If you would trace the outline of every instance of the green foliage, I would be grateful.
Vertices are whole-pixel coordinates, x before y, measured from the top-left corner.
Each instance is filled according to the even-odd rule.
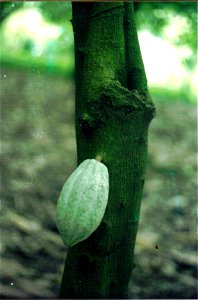
[[[18,9],[22,7],[23,3],[24,2],[0,2],[0,23],[2,23],[7,17]]]
[[[59,24],[65,23],[66,20],[70,20],[72,16],[71,7],[71,2],[58,2],[60,1],[52,2],[45,2],[41,1],[40,3],[39,1],[39,7],[43,16],[47,21]]]
[[[6,53],[1,53],[1,58],[0,62],[2,67],[18,69],[23,70],[28,70],[33,72],[46,73],[49,75],[58,75],[65,78],[71,78],[73,77],[74,67],[74,63],[73,56],[60,57],[60,56],[53,60],[54,61],[49,61],[44,57],[39,57],[35,59],[33,56],[27,53],[25,55],[23,54],[18,53],[14,54],[14,55],[10,53],[6,55]]]
[[[166,25],[168,25],[170,18],[173,18],[177,16],[185,17],[188,25],[186,29],[182,28],[184,29],[175,41],[175,45],[179,46],[183,45],[187,45],[191,48],[194,53],[188,61],[189,64],[194,65],[196,61],[197,39],[197,4],[194,2],[170,2],[166,3],[162,2],[163,3],[157,2],[148,2],[144,3],[138,2],[134,4],[136,13],[136,19],[138,28],[141,29],[145,28],[152,32],[156,35],[163,35],[163,30]]]
[[[4,21],[7,17],[13,13],[18,9],[23,7],[28,7],[32,6],[37,7],[39,8],[44,18],[49,22],[57,23],[58,24],[65,23],[65,20],[67,20],[71,19],[71,3],[69,2],[35,2],[25,3],[24,1],[20,1],[18,2],[14,1],[12,2],[0,2],[0,22]]]
[[[25,30],[24,32],[19,31],[17,37],[13,34],[12,30],[7,32],[7,24],[3,22],[1,28],[2,38],[1,61],[1,66],[33,70],[37,69],[41,72],[52,74],[57,74],[62,75],[67,78],[73,76],[74,64],[73,36],[72,27],[69,19],[71,16],[71,3],[59,2],[20,2],[16,6],[14,2],[2,2],[0,7],[3,16],[2,21],[6,20],[10,15],[10,18],[19,7],[23,13],[27,9],[36,9],[40,11],[46,22],[56,24],[59,29],[60,34],[54,38],[49,38],[44,45],[38,43],[38,40],[31,36],[29,32]]]
[[[182,89],[178,90],[170,89],[164,87],[164,88],[160,86],[161,87],[150,87],[149,91],[150,89],[151,96],[154,95],[155,97],[155,103],[156,101],[163,102],[173,102],[178,101],[190,103],[196,103],[196,99],[195,94],[193,94],[191,89],[188,83],[187,83],[183,85]]]

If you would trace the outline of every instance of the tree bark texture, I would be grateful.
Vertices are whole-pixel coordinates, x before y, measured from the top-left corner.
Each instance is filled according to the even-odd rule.
[[[134,19],[133,3],[113,2],[95,2],[89,3],[83,2],[81,3],[73,3],[73,25],[75,45],[76,75],[76,131],[78,164],[88,158],[94,158],[98,155],[102,156],[102,162],[107,166],[109,173],[110,186],[108,204],[103,220],[97,230],[86,240],[70,248],[66,260],[60,295],[61,298],[79,298],[83,299],[96,298],[127,298],[127,289],[131,273],[134,266],[133,256],[136,236],[138,226],[140,207],[144,181],[147,156],[147,134],[149,124],[155,113],[155,109],[148,92],[146,77],[140,51]]]

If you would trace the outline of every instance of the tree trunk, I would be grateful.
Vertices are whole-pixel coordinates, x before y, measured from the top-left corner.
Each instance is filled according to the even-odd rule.
[[[149,124],[154,115],[155,109],[148,93],[146,77],[140,51],[134,19],[133,5],[129,3],[115,2],[73,3],[73,25],[75,44],[76,74],[76,131],[78,164],[88,158],[94,158],[98,155],[102,156],[102,162],[107,166],[109,173],[110,186],[108,204],[104,217],[98,229],[86,240],[70,248],[67,256],[60,294],[60,298],[79,298],[83,299],[96,298],[126,298],[128,285],[131,273],[134,266],[133,257],[144,180],[147,155],[147,133]]]

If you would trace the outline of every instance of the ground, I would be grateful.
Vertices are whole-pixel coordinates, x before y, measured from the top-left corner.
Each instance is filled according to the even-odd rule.
[[[76,166],[76,150],[74,124],[74,87],[73,82],[56,77],[43,75],[35,68],[33,72],[6,69],[2,69],[1,97],[2,101],[1,122],[2,127],[1,146],[2,193],[1,198],[1,210],[2,214],[1,223],[1,284],[0,288],[1,298],[57,298],[65,260],[66,252],[55,225],[55,209],[58,197],[63,184]],[[138,299],[166,298],[170,299],[177,298],[184,299],[197,298],[196,287],[196,178],[196,105],[188,102],[187,99],[167,99],[163,95],[153,96],[157,111],[157,115],[150,126],[149,143],[149,153],[147,175],[142,204],[140,222],[135,253],[136,268],[134,269],[129,288],[130,297]]]

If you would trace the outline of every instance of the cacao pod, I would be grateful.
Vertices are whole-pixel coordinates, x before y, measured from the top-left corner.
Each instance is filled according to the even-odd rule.
[[[94,159],[87,159],[80,164],[77,169],[73,172],[64,185],[57,203],[56,220],[57,227],[66,247],[70,247],[89,237],[97,228],[99,226],[104,215],[108,200],[109,186],[109,177],[107,167],[102,163]]]

